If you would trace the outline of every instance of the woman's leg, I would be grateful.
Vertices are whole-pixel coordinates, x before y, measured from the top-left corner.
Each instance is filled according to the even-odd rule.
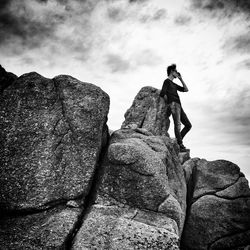
[[[181,131],[181,136],[183,140],[184,137],[189,131],[192,127],[192,125],[182,107],[181,109],[181,113],[180,118],[181,122],[184,126],[184,127]]]
[[[176,140],[177,138],[177,142],[180,146],[182,143],[182,138],[180,130],[181,132],[181,107],[179,103],[172,102],[170,105],[172,115],[174,124],[174,129]]]

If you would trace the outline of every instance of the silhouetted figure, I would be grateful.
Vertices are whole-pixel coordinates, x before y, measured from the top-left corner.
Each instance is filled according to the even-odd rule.
[[[176,69],[176,66],[177,65],[173,64],[169,66],[168,65],[167,70],[168,78],[164,81],[160,95],[162,97],[166,100],[167,105],[171,112],[173,118],[174,124],[174,128],[175,136],[180,147],[180,151],[183,152],[187,151],[187,150],[183,144],[183,139],[184,137],[191,128],[192,126],[188,118],[181,105],[180,99],[178,94],[177,91],[186,92],[188,92],[188,89],[180,74]],[[172,79],[178,78],[181,82],[183,86],[183,87],[180,86],[174,83]],[[184,127],[181,131],[181,122],[184,126]]]

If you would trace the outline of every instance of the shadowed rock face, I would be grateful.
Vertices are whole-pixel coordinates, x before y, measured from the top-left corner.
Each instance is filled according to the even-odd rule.
[[[127,111],[125,114],[125,120],[120,128],[141,128],[145,129],[150,132],[154,135],[164,135],[169,136],[168,131],[170,123],[169,118],[168,118],[170,114],[168,113],[164,99],[159,96],[161,90],[151,87],[143,87],[136,96],[131,107]]]
[[[5,89],[1,96],[0,111],[0,124],[1,128],[0,135],[0,180],[1,184],[0,197],[0,209],[5,210],[35,209],[45,207],[56,202],[75,198],[80,196],[83,198],[88,193],[93,175],[103,143],[103,139],[107,133],[106,128],[106,123],[109,106],[109,96],[99,88],[91,84],[81,82],[69,76],[59,76],[52,79],[47,79],[36,73],[30,73],[22,76],[12,85]]]
[[[223,160],[219,160],[210,162],[205,160],[195,159],[191,159],[183,165],[186,172],[186,176],[188,185],[188,210],[183,237],[183,243],[184,249],[237,249],[240,247],[250,245],[250,192],[248,183],[238,166],[230,162]]]
[[[66,249],[67,243],[67,239],[78,220],[81,210],[77,208],[58,207],[50,210],[41,212],[36,214],[29,214],[17,217],[9,216],[0,219],[0,249],[28,249],[32,250],[55,249]]]
[[[0,93],[6,88],[14,82],[17,78],[18,77],[14,74],[9,72],[5,72],[7,71],[0,65]]]
[[[184,222],[186,207],[186,187],[184,173],[176,152],[177,145],[168,137],[156,136],[143,129],[124,129],[113,132],[110,142],[108,150],[104,159],[102,176],[95,206],[91,210],[76,237],[74,245],[74,249],[90,248],[103,249],[167,249],[179,249],[178,245]],[[101,243],[98,243],[98,238],[102,235]],[[110,243],[109,248],[104,248]]]

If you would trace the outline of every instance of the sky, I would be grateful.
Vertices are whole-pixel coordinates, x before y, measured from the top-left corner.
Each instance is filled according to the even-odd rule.
[[[63,74],[68,74],[84,82],[90,82],[100,87],[109,94],[111,101],[108,123],[110,130],[119,129],[124,119],[124,115],[138,92],[143,86],[152,86],[160,89],[166,76],[166,67],[175,62],[190,92],[179,94],[185,111],[193,125],[192,129],[184,139],[184,144],[191,149],[191,157],[197,157],[209,160],[223,159],[235,162],[250,181],[250,41],[250,2],[246,0],[104,0],[0,0],[0,63],[6,70],[19,76],[25,73],[35,71],[48,78]],[[169,135],[174,136],[172,124]]]

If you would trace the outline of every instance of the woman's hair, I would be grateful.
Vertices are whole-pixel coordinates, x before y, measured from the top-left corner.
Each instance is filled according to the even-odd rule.
[[[176,70],[176,64],[173,64],[167,67],[167,71],[168,77],[170,75],[172,71]]]

